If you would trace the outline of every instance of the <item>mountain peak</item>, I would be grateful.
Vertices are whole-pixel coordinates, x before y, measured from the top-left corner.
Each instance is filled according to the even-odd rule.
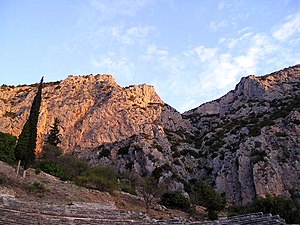
[[[223,116],[231,111],[240,107],[244,104],[250,101],[260,101],[264,100],[271,101],[277,99],[281,99],[286,97],[290,95],[299,95],[300,91],[299,85],[300,73],[300,64],[262,76],[251,75],[241,78],[240,82],[236,85],[235,89],[229,92],[225,95],[217,99],[207,103],[205,103],[183,114],[187,116],[191,114],[197,113],[200,115],[211,115],[218,114]]]
[[[219,99],[206,103],[181,115],[174,109],[163,102],[157,94],[153,86],[144,84],[121,87],[116,83],[111,75],[70,76],[63,81],[46,83],[43,89],[43,96],[38,125],[38,145],[40,150],[56,116],[60,121],[60,132],[62,136],[61,148],[65,151],[86,159],[92,164],[113,165],[120,174],[132,173],[142,176],[154,174],[162,181],[167,181],[169,189],[184,191],[190,179],[204,179],[220,192],[226,192],[228,203],[241,204],[249,204],[258,196],[265,196],[269,194],[289,196],[297,195],[300,186],[299,165],[300,116],[299,112],[300,80],[300,66],[296,65],[261,77],[250,75],[241,79],[234,89]],[[18,87],[2,86],[0,90],[0,131],[18,136],[27,118],[32,100],[36,91],[36,85],[23,85]],[[289,180],[289,175],[296,178]]]

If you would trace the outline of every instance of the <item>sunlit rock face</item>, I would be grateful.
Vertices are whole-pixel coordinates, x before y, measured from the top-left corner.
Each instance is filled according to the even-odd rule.
[[[270,194],[296,197],[300,195],[300,111],[300,65],[292,67],[260,77],[252,75],[242,78],[234,89],[219,99],[206,103],[182,114],[163,102],[156,93],[154,87],[145,84],[122,87],[117,84],[111,75],[70,76],[65,80],[44,84],[38,127],[37,152],[40,152],[55,117],[60,120],[61,147],[65,153],[71,153],[86,159],[92,164],[113,165],[119,173],[126,174],[149,175],[160,170],[159,180],[168,184],[169,189],[184,191],[188,188],[189,180],[193,178],[205,180],[221,193],[226,191],[226,197],[229,203],[245,205],[253,201],[255,197]],[[18,136],[28,116],[32,100],[37,90],[37,84],[31,85],[8,86],[2,85],[0,89],[0,131]]]
[[[123,88],[118,85],[110,75],[91,75],[87,76],[70,76],[65,80],[58,82],[44,84],[38,128],[38,149],[39,149],[56,116],[60,120],[60,124],[62,139],[61,147],[66,151],[70,151],[96,147],[100,144],[118,141],[125,139],[133,135],[143,133],[151,135],[153,132],[153,127],[154,122],[160,120],[162,112],[164,109],[164,104],[156,93],[153,86],[143,85],[135,85]],[[21,85],[23,86],[13,87],[2,86],[0,93],[0,130],[16,136],[20,134],[22,128],[28,116],[30,107],[37,88],[36,85]],[[177,123],[176,119],[181,118],[180,114],[173,110],[176,116],[174,123]]]

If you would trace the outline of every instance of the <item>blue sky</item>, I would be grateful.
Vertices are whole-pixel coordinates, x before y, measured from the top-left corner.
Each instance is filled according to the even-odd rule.
[[[261,75],[300,63],[300,0],[41,0],[0,0],[0,84],[29,84],[38,82],[45,75],[45,82],[65,79],[68,75],[105,74],[112,74],[117,82],[122,86],[144,83],[154,85],[157,92],[165,102],[182,112],[219,97],[235,87],[240,78],[251,74]]]

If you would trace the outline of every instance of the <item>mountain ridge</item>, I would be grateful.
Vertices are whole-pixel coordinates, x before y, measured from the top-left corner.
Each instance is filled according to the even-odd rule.
[[[218,99],[201,105],[182,114],[162,101],[155,91],[154,87],[145,84],[120,87],[110,75],[69,76],[65,81],[45,83],[38,127],[38,152],[56,116],[61,121],[62,147],[66,153],[75,154],[93,164],[113,165],[120,174],[133,173],[140,176],[156,174],[161,182],[168,183],[168,189],[184,192],[188,187],[188,181],[193,178],[204,179],[221,193],[226,192],[227,202],[234,204],[243,205],[251,203],[256,197],[271,194],[292,197],[298,196],[300,173],[299,157],[300,147],[299,109],[300,83],[300,64],[260,77],[251,75],[241,79],[234,89]],[[2,85],[0,89],[0,131],[18,136],[26,119],[35,92],[34,85],[24,85],[15,87]],[[290,180],[287,173],[298,179]]]

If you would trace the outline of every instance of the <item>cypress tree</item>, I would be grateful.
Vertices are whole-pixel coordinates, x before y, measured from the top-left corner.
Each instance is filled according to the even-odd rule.
[[[59,127],[58,129],[59,123],[59,119],[57,118],[55,118],[53,125],[52,125],[48,136],[46,142],[51,145],[57,147],[57,145],[61,143],[59,132]]]
[[[24,175],[25,177],[25,172],[35,161],[35,152],[37,136],[37,126],[42,96],[42,92],[43,76],[38,87],[38,89],[37,93],[34,98],[30,111],[29,117],[26,122],[18,139],[18,141],[15,150],[15,156],[24,169],[23,177]]]

